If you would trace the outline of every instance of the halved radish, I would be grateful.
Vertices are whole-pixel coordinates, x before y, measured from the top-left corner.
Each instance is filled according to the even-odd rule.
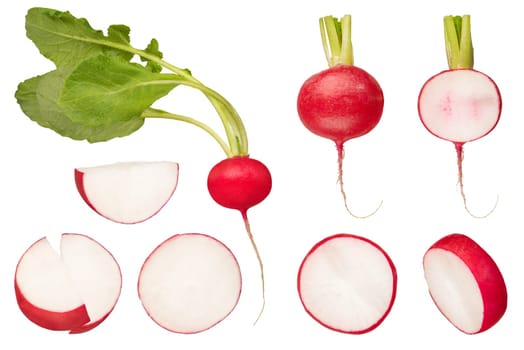
[[[503,277],[495,262],[486,251],[470,238],[462,234],[452,234],[442,238],[432,245],[425,254],[423,260],[424,273],[431,297],[440,311],[453,325],[464,333],[473,334],[483,332],[495,325],[504,314],[507,306],[507,291]]]
[[[110,314],[117,302],[120,295],[122,280],[120,268],[111,254],[97,242],[85,235],[68,233],[61,235],[60,246],[60,252],[56,251],[45,237],[38,240],[25,251],[18,263],[15,274],[15,292],[18,305],[25,316],[34,323],[46,329],[76,333],[85,332],[97,326]]]
[[[213,327],[229,315],[235,307],[239,299],[241,291],[241,272],[236,259],[233,254],[223,243],[208,235],[194,233],[174,235],[159,245],[148,257],[143,264],[138,281],[138,291],[139,297],[148,315],[160,326],[170,331],[180,333],[198,333]]]
[[[396,269],[392,261],[383,249],[368,239],[350,234],[337,234],[328,237],[315,244],[305,257],[300,267],[298,275],[298,290],[301,301],[307,313],[318,322],[327,328],[344,333],[361,334],[371,331],[381,324],[391,310],[396,295],[397,277]]]
[[[75,183],[82,198],[95,212],[108,219],[116,222],[129,224],[143,222],[156,214],[169,200],[175,191],[178,181],[179,168],[178,163],[166,161],[150,162],[122,162],[91,167],[75,168]]]

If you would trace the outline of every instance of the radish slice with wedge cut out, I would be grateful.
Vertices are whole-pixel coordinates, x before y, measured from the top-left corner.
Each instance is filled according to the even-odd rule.
[[[208,235],[193,233],[175,235],[163,242],[148,256],[143,265],[138,279],[138,294],[144,308],[153,321],[167,330],[178,333],[198,333],[213,327],[227,317],[234,309],[239,299],[241,291],[241,275],[238,263],[231,251],[223,243]]]
[[[54,249],[47,238],[41,238],[29,247],[22,256],[18,263],[15,274],[15,291],[17,302],[23,314],[34,323],[44,328],[59,331],[70,331],[70,333],[81,333],[92,329],[97,326],[108,317],[119,299],[122,283],[121,271],[113,256],[102,246],[97,242],[85,235],[68,233],[61,235],[59,252]]]
[[[375,243],[366,238],[350,234],[336,234],[320,241],[307,253],[300,267],[298,275],[298,290],[301,301],[307,313],[318,322],[329,329],[343,333],[360,334],[371,331],[381,324],[391,310],[396,294],[397,276],[396,269],[392,261],[382,248]]]
[[[487,330],[496,324],[504,314],[507,306],[507,291],[503,277],[498,267],[490,255],[472,239],[462,234],[452,234],[442,238],[432,245],[425,254],[423,260],[424,273],[431,297],[442,314],[457,328],[466,334],[476,334]]]
[[[95,212],[108,219],[119,223],[130,224],[142,222],[150,218],[160,211],[172,196],[175,191],[178,181],[179,168],[178,163],[166,161],[139,161],[135,162],[122,162],[91,167],[75,168],[75,182],[79,193],[83,199]]]

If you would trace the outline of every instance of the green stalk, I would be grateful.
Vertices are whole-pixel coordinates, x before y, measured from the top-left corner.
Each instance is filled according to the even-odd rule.
[[[446,50],[448,65],[449,69],[472,69],[474,64],[473,46],[472,43],[471,32],[470,15],[456,16],[450,16],[444,16],[444,29]]]
[[[354,63],[353,51],[351,39],[351,15],[344,15],[340,20],[331,16],[326,16],[319,19],[319,22],[322,42],[325,54],[329,67],[337,66],[338,64],[353,65]]]

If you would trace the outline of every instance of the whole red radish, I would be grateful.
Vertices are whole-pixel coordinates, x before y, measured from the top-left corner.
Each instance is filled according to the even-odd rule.
[[[464,191],[462,164],[464,155],[463,147],[466,142],[474,141],[487,135],[494,129],[500,119],[502,104],[500,92],[495,82],[486,74],[473,69],[473,51],[470,27],[470,15],[461,16],[444,16],[445,37],[449,69],[435,75],[425,82],[418,97],[418,113],[423,124],[429,132],[438,137],[453,143],[457,152],[458,180],[461,194],[465,208],[469,214],[475,217],[484,217],[490,214],[494,209],[482,216],[474,215],[468,208]]]
[[[304,82],[299,92],[297,102],[297,109],[300,119],[306,128],[317,135],[334,141],[338,152],[338,180],[346,209],[351,215],[356,216],[348,208],[343,182],[343,169],[344,143],[348,140],[362,136],[373,130],[380,120],[383,112],[384,100],[382,88],[374,77],[364,70],[354,65],[351,38],[351,15],[345,15],[340,21],[332,16],[327,16],[320,19],[320,26],[323,43],[329,68],[313,75]]]
[[[208,190],[212,198],[219,204],[224,207],[240,211],[251,243],[259,263],[261,276],[263,304],[259,314],[259,318],[264,308],[265,302],[265,282],[263,265],[261,257],[251,231],[247,213],[248,209],[262,202],[270,193],[272,186],[272,179],[271,174],[267,167],[261,162],[247,156],[233,156],[225,159],[216,164],[209,172],[207,182]]]
[[[494,260],[480,245],[464,234],[450,234],[440,239],[431,246],[424,255],[423,262],[424,274],[431,297],[442,314],[459,330],[468,334],[475,334],[486,331],[497,323],[505,313],[507,306],[507,291],[503,276]]]

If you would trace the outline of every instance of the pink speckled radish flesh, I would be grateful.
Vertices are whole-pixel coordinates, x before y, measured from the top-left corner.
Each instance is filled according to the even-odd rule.
[[[431,297],[442,314],[457,328],[466,334],[476,334],[487,330],[496,324],[504,314],[507,306],[507,293],[505,283],[502,275],[496,264],[486,251],[470,238],[461,234],[453,234],[442,238],[430,247],[424,256],[423,262],[424,274]]]
[[[99,325],[111,312],[119,299],[122,282],[120,268],[111,254],[97,242],[86,236],[78,234],[62,234],[60,241],[60,251],[56,251],[46,238],[42,238],[30,246],[22,256],[17,266],[15,274],[15,289],[17,301],[21,310],[28,319],[40,326],[47,329],[75,333],[85,332]]]
[[[177,186],[179,169],[178,163],[165,161],[156,162],[122,162],[97,166],[80,168],[75,169],[75,183],[82,198],[95,212],[108,219],[120,223],[130,224],[142,222],[150,218],[160,211],[173,195]]]
[[[139,276],[138,287],[139,297],[146,312],[158,325],[170,331],[178,333],[198,333],[213,327],[227,317],[234,309],[239,299],[241,290],[241,275],[239,266],[236,259],[232,253],[225,245],[214,238],[203,234],[178,234],[161,243],[149,256],[144,263]]]
[[[307,254],[300,267],[298,275],[298,290],[301,301],[307,313],[315,320],[324,326],[338,332],[357,334],[367,333],[380,325],[389,313],[395,300],[397,280],[396,269],[392,261],[382,248],[373,242],[365,238],[348,234],[338,234],[326,238],[316,244]]]

